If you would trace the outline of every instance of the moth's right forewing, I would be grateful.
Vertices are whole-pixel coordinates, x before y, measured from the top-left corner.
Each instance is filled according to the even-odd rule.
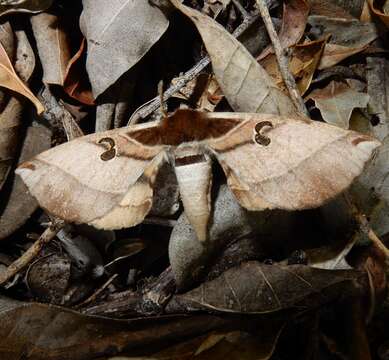
[[[207,144],[223,168],[229,185],[241,205],[250,210],[276,209],[297,210],[318,207],[345,190],[362,171],[366,163],[380,143],[374,138],[319,122],[296,118],[279,117],[256,114],[241,114],[243,122],[221,138],[207,140]]]
[[[152,201],[152,189],[153,181],[158,170],[165,159],[163,146],[145,147],[128,137],[129,128],[122,128],[82,137],[56,147],[40,154],[32,160],[21,165],[17,170],[32,194],[38,201],[41,207],[53,214],[69,222],[86,223],[92,224],[97,227],[111,229],[134,225],[142,220],[150,209]]]

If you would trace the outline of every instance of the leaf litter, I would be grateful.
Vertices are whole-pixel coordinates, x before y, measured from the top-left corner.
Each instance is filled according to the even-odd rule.
[[[388,140],[389,86],[387,47],[388,2],[327,0],[192,0],[112,1],[108,7],[105,1],[0,0],[0,284],[2,291],[0,302],[0,359],[54,359],[246,359],[386,359],[389,341],[387,327],[389,318],[386,285],[389,232]]]

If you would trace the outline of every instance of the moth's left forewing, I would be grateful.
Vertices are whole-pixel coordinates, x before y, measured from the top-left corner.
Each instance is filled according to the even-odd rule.
[[[146,216],[151,207],[152,201],[152,188],[156,173],[165,160],[164,147],[159,146],[147,147],[134,141],[128,134],[132,131],[126,127],[105,132],[88,135],[58,146],[38,155],[33,159],[21,165],[17,171],[41,206],[49,212],[69,222],[86,223],[105,229],[116,229],[136,225]]]
[[[222,137],[207,140],[207,145],[214,154],[225,172],[228,183],[241,205],[251,210],[271,209],[275,208],[291,210],[311,208],[319,206],[346,189],[362,171],[364,166],[380,143],[371,137],[322,123],[302,118],[290,118],[256,114],[240,114],[242,122]]]

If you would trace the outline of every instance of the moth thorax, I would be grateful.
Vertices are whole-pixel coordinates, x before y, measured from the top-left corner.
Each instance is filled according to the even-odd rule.
[[[180,158],[176,158],[175,165],[175,171],[180,191],[181,198],[187,218],[193,227],[200,241],[205,241],[207,237],[208,226],[211,208],[210,195],[212,180],[212,171],[211,160],[207,155],[201,154],[196,155],[192,155]]]

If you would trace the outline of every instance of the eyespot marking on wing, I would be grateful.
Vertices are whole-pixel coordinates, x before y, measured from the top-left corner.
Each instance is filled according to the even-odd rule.
[[[115,146],[116,146],[115,142],[112,138],[106,137],[101,139],[97,142],[100,144],[104,144],[104,143],[108,144],[108,149],[100,155],[101,160],[106,161],[113,159],[116,155],[116,151]]]
[[[270,138],[262,134],[261,133],[262,128],[267,127],[265,126],[273,127],[273,124],[269,121],[262,121],[257,123],[254,129],[254,138],[256,143],[263,146],[267,146],[270,144],[271,140]]]

